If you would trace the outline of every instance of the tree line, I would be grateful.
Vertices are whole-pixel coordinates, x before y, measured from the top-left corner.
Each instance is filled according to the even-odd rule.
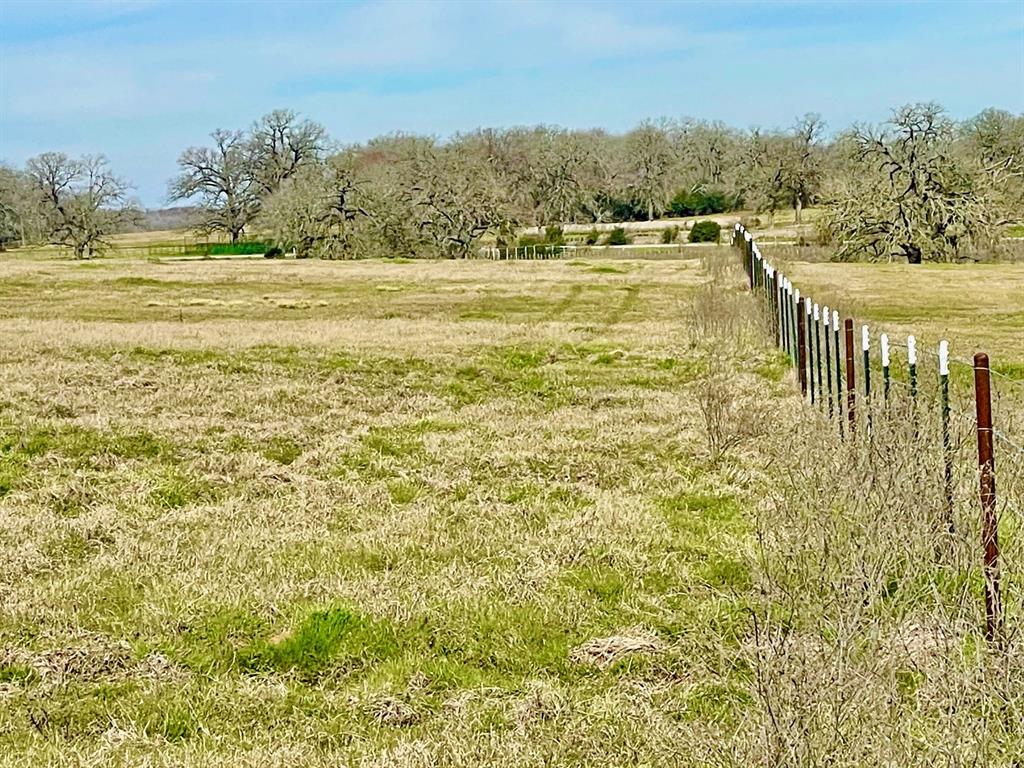
[[[808,113],[785,130],[739,130],[718,122],[689,119],[646,121],[624,134],[541,126],[475,130],[445,139],[396,132],[346,147],[332,141],[324,127],[289,110],[275,110],[244,130],[216,130],[207,143],[181,152],[167,198],[194,202],[199,207],[198,229],[226,234],[233,242],[255,232],[301,257],[348,258],[401,256],[466,258],[486,235],[511,246],[522,227],[629,221],[749,210],[766,217],[770,226],[778,210],[793,209],[798,223],[806,206],[821,206],[825,212],[816,222],[816,237],[842,259],[957,260],[994,245],[1004,224],[1024,218],[1024,116],[990,108],[966,121],[953,121],[938,104],[901,106],[881,125],[856,125],[827,138],[821,117]],[[30,159],[21,170],[0,166],[0,240],[60,243],[84,259],[102,250],[106,237],[138,219],[140,212],[129,198],[130,185],[114,174],[103,156],[76,158],[53,152]]]

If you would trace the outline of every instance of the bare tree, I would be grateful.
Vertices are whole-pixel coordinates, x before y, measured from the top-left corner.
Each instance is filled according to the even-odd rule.
[[[826,224],[841,243],[839,255],[847,259],[862,253],[877,257],[903,256],[911,264],[925,260],[946,261],[962,257],[965,245],[993,242],[998,212],[967,165],[954,154],[955,126],[937,104],[914,104],[896,110],[887,125],[880,128],[862,127],[853,130],[852,143],[855,178],[846,182],[831,199]]]
[[[218,129],[211,134],[213,147],[192,147],[184,151],[178,160],[179,172],[169,185],[169,199],[174,200],[185,200],[197,197],[201,213],[199,228],[205,231],[219,231],[227,233],[233,243],[237,242],[258,211],[260,202],[259,194],[262,188],[257,179],[250,144],[241,132]]]
[[[41,236],[49,243],[72,247],[76,259],[91,258],[107,246],[106,236],[140,220],[140,210],[128,200],[129,185],[113,174],[105,157],[100,155],[72,159],[62,153],[45,153],[29,160],[26,166],[33,206],[39,219]]]
[[[626,153],[630,174],[630,189],[646,211],[648,220],[653,220],[664,208],[669,192],[674,161],[674,156],[671,145],[664,129],[649,121],[643,123],[626,136]]]
[[[788,183],[792,192],[796,224],[802,224],[802,208],[813,201],[821,182],[822,159],[820,141],[824,128],[824,124],[819,114],[808,113],[795,124],[792,130],[792,147],[787,169]]]
[[[1002,110],[988,109],[961,125],[961,147],[963,158],[985,182],[1002,219],[1006,221],[1024,217],[1024,115],[1016,115]]]
[[[792,199],[792,186],[790,182],[790,170],[792,155],[792,146],[787,137],[778,133],[755,130],[750,133],[743,155],[742,197],[757,212],[767,212],[769,226],[773,226],[775,213],[781,208],[788,206]]]
[[[261,195],[275,192],[285,180],[293,176],[305,165],[318,161],[327,145],[327,135],[324,127],[310,120],[300,120],[296,112],[281,109],[271,112],[261,118],[253,125],[248,139],[254,177],[261,189]]]
[[[353,255],[352,240],[354,226],[358,219],[370,216],[361,195],[360,187],[365,186],[357,177],[352,155],[345,153],[331,158],[325,163],[308,162],[280,185],[279,189],[265,200],[259,218],[260,226],[266,229],[277,244],[284,248],[294,249],[298,257],[340,258]]]
[[[507,189],[499,176],[486,167],[482,168],[457,146],[428,146],[417,151],[408,164],[409,181],[403,195],[416,213],[416,227],[432,245],[436,253],[453,258],[466,258],[482,235],[490,231],[508,230],[510,207]]]
[[[24,240],[24,226],[21,208],[24,202],[25,193],[23,181],[21,174],[13,169],[0,164],[0,251],[4,250],[7,243],[16,240]]]

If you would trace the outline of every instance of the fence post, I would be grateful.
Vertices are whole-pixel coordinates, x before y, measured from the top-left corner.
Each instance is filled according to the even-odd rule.
[[[883,395],[884,403],[888,405],[890,389],[890,355],[888,334],[882,333],[880,337],[881,356],[883,379]]]
[[[752,260],[753,256],[752,241],[752,237],[748,231],[744,231],[744,267],[747,274],[750,287],[753,288],[753,277]]]
[[[781,329],[779,311],[779,298],[778,285],[779,279],[777,271],[772,267],[770,277],[770,292],[769,301],[772,312],[773,321],[773,326],[777,347],[781,347]]]
[[[831,341],[830,322],[830,311],[828,306],[824,306],[823,312],[825,351],[825,367],[827,386],[828,408],[828,413],[830,420],[834,415],[833,388],[832,383]]]
[[[982,542],[984,550],[984,567],[986,624],[985,635],[988,642],[998,648],[1002,646],[1004,623],[1000,590],[998,527],[995,480],[993,427],[992,422],[989,359],[986,353],[977,353],[974,357],[974,364],[981,508],[982,512]]]
[[[912,405],[916,405],[917,389],[917,369],[916,338],[912,335],[908,335],[907,339],[908,361],[910,392],[912,400]]]
[[[806,326],[807,363],[809,386],[808,385],[811,406],[816,403],[816,398],[814,368],[814,353],[813,324],[812,303],[810,297],[805,297],[804,302],[804,310]]]
[[[871,383],[870,360],[870,341],[869,328],[866,324],[862,326],[862,348],[864,371],[864,382],[865,386],[864,409],[868,432],[870,433],[872,424],[871,407]]]
[[[785,311],[786,295],[785,280],[784,278],[779,281],[778,292],[778,313],[780,324],[780,347],[789,355],[788,327],[787,316]]]
[[[845,336],[845,352],[847,387],[847,413],[850,435],[854,435],[856,431],[856,385],[853,347],[854,343],[853,320],[847,317],[844,324]]]
[[[944,473],[945,511],[948,532],[952,534],[955,530],[954,519],[953,457],[952,452],[952,442],[950,433],[949,376],[948,342],[942,339],[939,344],[939,367],[941,391],[941,410],[943,453]]]
[[[808,393],[807,368],[806,331],[806,315],[801,305],[799,298],[799,290],[797,290],[797,357],[798,373],[802,396],[806,397]]]
[[[820,308],[818,304],[814,304],[813,312],[814,322],[815,365],[817,384],[818,400],[820,404],[824,396],[822,376],[821,353],[821,335]]]
[[[833,310],[832,317],[832,322],[834,342],[835,360],[836,396],[836,414],[839,427],[840,436],[842,437],[844,433],[842,391],[843,393],[842,378],[842,363],[840,347],[840,336],[839,315],[837,310]]]

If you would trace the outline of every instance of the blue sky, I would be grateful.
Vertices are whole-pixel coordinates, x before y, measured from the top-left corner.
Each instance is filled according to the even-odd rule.
[[[542,123],[623,131],[649,116],[716,118],[739,127],[789,125],[799,113],[820,112],[832,129],[885,118],[891,108],[911,101],[938,100],[956,117],[967,117],[990,105],[1024,113],[1024,2],[847,3],[547,2],[442,3],[214,2],[0,2],[0,160],[18,164],[43,150],[107,154],[117,172],[133,181],[144,205],[164,205],[166,185],[181,149],[199,143],[216,127],[242,128],[270,109],[288,106],[324,124],[334,138],[347,143],[398,130],[441,135],[476,127]]]

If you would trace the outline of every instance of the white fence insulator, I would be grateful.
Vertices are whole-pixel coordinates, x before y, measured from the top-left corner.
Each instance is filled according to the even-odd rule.
[[[908,335],[907,340],[908,360],[908,364],[912,365],[916,365],[917,361],[916,346],[916,339],[914,335]]]
[[[862,325],[862,351],[869,351],[870,347],[870,342],[869,329],[867,325]]]
[[[890,360],[889,339],[887,333],[882,333],[880,337],[881,355],[882,363],[883,367],[888,368],[890,365]]]
[[[948,342],[942,339],[939,343],[939,370],[941,376],[949,376],[949,363]]]

